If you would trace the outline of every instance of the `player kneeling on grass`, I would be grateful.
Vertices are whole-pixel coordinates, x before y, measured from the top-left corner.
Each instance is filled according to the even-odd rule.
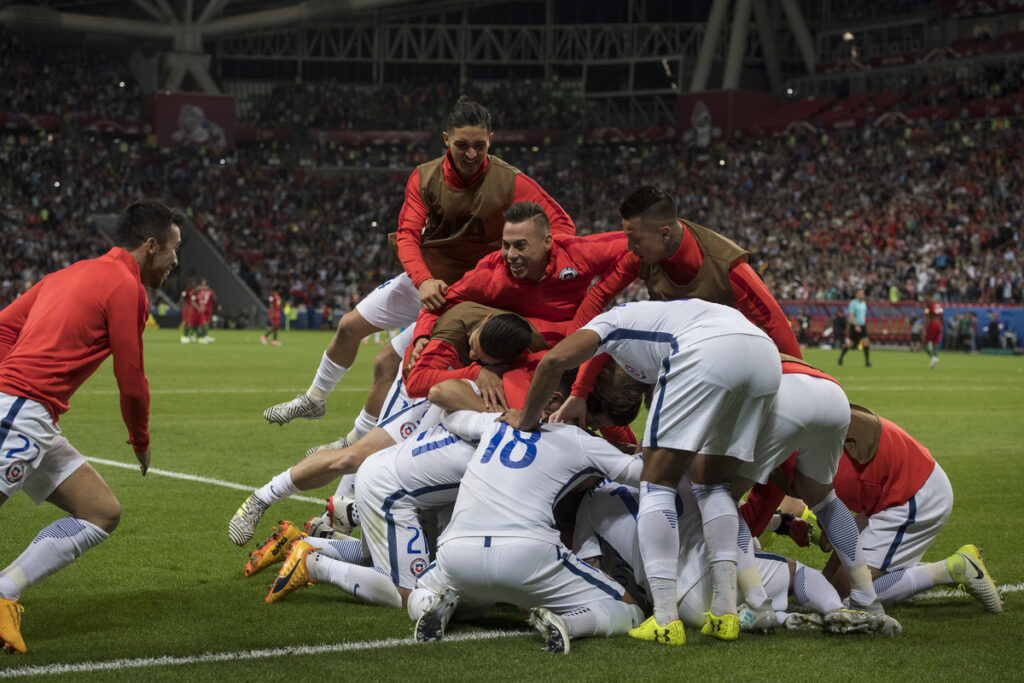
[[[479,441],[462,480],[451,521],[439,539],[436,561],[421,576],[409,600],[409,616],[416,621],[416,640],[423,641],[440,640],[455,609],[476,614],[499,601],[530,610],[529,622],[543,634],[546,651],[568,653],[572,637],[623,635],[644,618],[637,605],[622,602],[624,590],[606,575],[582,561],[561,543],[553,514],[554,507],[569,491],[596,475],[637,483],[643,462],[575,426],[563,424],[546,425],[535,433],[520,432],[503,422],[495,422],[496,414],[459,411],[443,418],[447,428],[468,440]]]
[[[839,595],[819,571],[805,566],[797,561],[773,554],[755,553],[755,564],[770,602],[772,620],[790,630],[823,630],[830,633],[875,633],[885,635],[899,635],[901,626],[889,616],[844,609]],[[650,594],[639,549],[637,530],[638,490],[615,482],[603,482],[585,496],[577,513],[573,546],[575,554],[612,575],[646,609],[650,604]],[[684,479],[678,490],[676,502],[680,551],[676,599],[679,619],[687,626],[698,628],[702,626],[711,603],[712,583],[706,556],[701,517],[688,477]],[[741,630],[748,631],[767,631],[746,604],[740,604]],[[789,612],[789,596],[793,596],[806,612]],[[685,644],[685,637],[667,641],[675,646]]]
[[[337,451],[328,450],[317,452],[276,476],[246,499],[229,522],[229,539],[237,545],[243,546],[252,539],[257,525],[270,505],[304,490],[310,490],[324,486],[344,475],[354,473],[365,459],[373,453],[408,437],[418,424],[429,407],[429,402],[423,400],[410,407],[409,414],[373,430],[353,446]],[[502,364],[512,362],[526,350],[533,335],[533,328],[522,318],[512,313],[478,319],[476,326],[463,326],[463,333],[458,344],[467,360],[490,364]],[[453,309],[445,315],[459,316],[459,311]],[[406,430],[407,418],[412,428]]]
[[[855,520],[860,528],[858,553],[870,568],[875,592],[883,605],[896,604],[923,590],[937,586],[959,585],[974,595],[990,613],[1002,612],[1002,601],[977,547],[966,544],[948,558],[937,562],[920,563],[924,554],[938,535],[952,511],[953,493],[948,477],[926,448],[897,425],[866,408],[852,404],[850,422],[833,485],[839,500],[856,515]],[[760,533],[786,493],[792,492],[793,458],[776,470],[769,483],[755,487],[741,511],[753,530]],[[850,592],[848,573],[833,554],[823,571],[842,596]]]

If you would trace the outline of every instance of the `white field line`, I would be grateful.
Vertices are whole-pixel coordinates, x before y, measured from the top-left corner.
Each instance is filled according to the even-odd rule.
[[[215,394],[274,394],[279,393],[284,394],[301,392],[301,389],[291,388],[242,388],[221,387],[213,388],[150,389],[150,395],[192,395]],[[112,389],[106,390],[96,389],[98,390],[83,390],[76,392],[76,396],[90,395],[95,396],[118,396],[120,391]],[[367,392],[367,387],[342,386],[334,388],[333,392]]]
[[[420,646],[412,637],[316,645],[293,646],[269,649],[214,653],[180,657],[166,656],[158,657],[19,667],[0,670],[0,679],[20,677],[102,671],[112,671],[235,661],[245,661],[284,656],[307,655],[354,652],[398,647]],[[460,642],[484,640],[523,635],[533,632],[494,630],[445,636],[445,642]]]
[[[946,588],[938,588],[923,592],[912,597],[910,601],[938,599],[951,597],[952,591],[954,587],[948,587]],[[999,585],[998,589],[1001,595],[1017,592],[1024,591],[1024,582],[1020,583]]]
[[[215,485],[249,492],[253,492],[260,487],[246,485],[210,478],[187,474],[174,472],[157,468],[150,468],[146,475],[153,474],[184,480]],[[94,463],[127,469],[138,470],[138,463],[127,463],[88,456],[87,461]],[[312,503],[323,504],[324,499],[295,495],[288,499]]]

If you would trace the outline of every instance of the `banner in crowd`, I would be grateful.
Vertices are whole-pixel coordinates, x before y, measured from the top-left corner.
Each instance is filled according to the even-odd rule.
[[[98,133],[118,133],[128,135],[138,135],[152,132],[152,128],[151,124],[147,122],[118,119],[94,118],[83,118],[79,120],[79,125],[82,130]]]
[[[310,139],[326,142],[328,141],[346,145],[385,144],[392,144],[396,145],[403,144],[428,142],[431,137],[430,133],[423,131],[396,131],[366,130],[362,131],[340,130],[331,130],[311,129],[309,133]]]
[[[777,100],[772,95],[740,91],[715,91],[680,95],[677,107],[677,130],[683,143],[702,148],[707,147],[717,140],[731,136],[734,132],[749,127],[775,106]]]
[[[159,93],[154,96],[154,127],[156,131],[158,144],[167,147],[190,146],[205,146],[229,149],[235,147],[236,115],[235,98],[231,96],[188,93]]]
[[[0,127],[13,130],[56,130],[58,126],[58,118],[53,115],[30,115],[13,112],[0,112]]]

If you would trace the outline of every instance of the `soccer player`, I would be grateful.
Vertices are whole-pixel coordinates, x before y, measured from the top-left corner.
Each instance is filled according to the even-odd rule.
[[[855,348],[860,344],[863,349],[865,360],[865,367],[871,367],[869,354],[870,344],[866,322],[867,306],[865,299],[865,293],[863,289],[858,289],[854,298],[849,303],[848,309],[849,329],[849,337],[847,343],[842,350],[838,362],[841,367],[845,355],[850,350]]]
[[[190,281],[182,292],[180,298],[180,303],[182,323],[183,329],[181,339],[181,343],[190,343],[196,328],[195,288],[194,284]]]
[[[561,374],[600,352],[608,352],[633,378],[657,386],[643,440],[644,465],[638,521],[640,546],[652,591],[654,615],[630,635],[659,642],[685,639],[675,603],[679,541],[675,528],[675,494],[683,475],[690,470],[702,516],[715,592],[702,631],[724,640],[736,639],[739,629],[736,583],[739,526],[736,506],[730,494],[730,483],[740,463],[753,461],[755,441],[782,378],[778,350],[768,336],[733,308],[695,299],[624,304],[598,316],[550,350],[538,366],[522,411],[509,411],[502,419],[520,430],[537,429],[540,407]]]
[[[500,251],[488,255],[447,290],[444,304],[436,310],[421,312],[416,324],[416,339],[429,335],[438,316],[450,307],[467,300],[511,311],[527,317],[541,332],[549,343],[555,343],[590,320],[580,318],[579,310],[601,312],[611,299],[610,291],[591,288],[591,283],[612,269],[626,254],[626,236],[620,232],[597,234],[584,237],[552,235],[548,219],[542,206],[532,202],[514,203],[506,212]],[[600,295],[600,300],[588,301]]]
[[[424,399],[410,405],[404,412],[394,414],[387,423],[383,423],[349,447],[315,452],[287,470],[277,475],[246,498],[229,522],[229,537],[235,545],[244,546],[253,537],[257,525],[270,505],[303,490],[318,488],[332,482],[342,475],[354,473],[365,459],[375,452],[405,439],[417,429],[430,404]],[[527,349],[531,336],[530,325],[519,316],[508,314],[481,320],[476,328],[462,330],[466,356],[491,360],[497,363],[511,363]],[[454,309],[445,315],[457,321],[461,311]],[[443,317],[438,326],[447,329],[447,322]]]
[[[943,325],[943,316],[944,310],[942,305],[934,300],[934,295],[928,295],[924,309],[926,327],[925,336],[925,349],[930,356],[929,369],[935,369],[940,361],[937,352],[938,347],[941,342]]]
[[[773,340],[780,351],[801,359],[799,346],[789,321],[772,295],[749,264],[749,253],[719,233],[679,217],[674,199],[657,186],[641,186],[620,203],[619,209],[630,252],[607,279],[594,286],[599,290],[588,302],[595,304],[612,299],[638,277],[644,281],[651,301],[697,298],[736,308]],[[580,315],[592,317],[601,312],[601,307],[591,311],[581,311]]]
[[[122,416],[143,477],[149,468],[149,389],[143,367],[142,334],[149,313],[145,287],[159,288],[177,261],[182,215],[155,201],[142,201],[129,205],[118,218],[115,245],[103,257],[79,262],[47,276],[0,312],[0,496],[0,506],[20,488],[37,504],[46,500],[69,514],[43,528],[24,552],[0,573],[0,637],[5,647],[19,653],[27,650],[20,632],[20,596],[24,590],[67,565],[84,552],[107,539],[119,523],[121,505],[102,478],[61,433],[56,420],[69,408],[69,399],[108,356],[113,356],[113,370],[119,386]]]
[[[757,553],[755,563],[770,601],[771,619],[790,630],[824,630],[834,633],[871,632],[897,636],[901,631],[900,625],[891,617],[843,608],[840,596],[820,572],[797,561],[769,553]],[[578,556],[600,568],[618,581],[642,606],[650,602],[637,542],[638,490],[606,480],[586,494],[577,512],[573,548]],[[700,628],[709,607],[711,587],[705,560],[705,546],[700,515],[688,478],[684,479],[677,493],[678,527],[680,554],[677,593],[678,615],[685,625]],[[746,605],[741,605],[741,630],[760,630]],[[814,611],[806,613],[788,611],[788,596],[793,596],[801,606]]]
[[[262,344],[267,345],[269,336],[272,339],[271,344],[275,346],[279,346],[278,334],[280,326],[281,312],[281,299],[278,292],[272,291],[268,297],[268,304],[267,308],[268,314],[268,329],[260,338]]]
[[[568,653],[572,637],[622,635],[644,617],[638,606],[622,602],[623,589],[609,577],[580,560],[561,543],[552,510],[562,497],[583,482],[597,475],[628,482],[638,482],[642,462],[573,425],[548,425],[535,433],[524,433],[494,419],[497,414],[460,411],[443,417],[446,428],[468,440],[479,442],[462,479],[452,518],[439,539],[436,560],[421,576],[407,603],[410,617],[417,621],[415,635],[418,641],[440,640],[456,606],[472,613],[500,601],[531,610],[530,621],[544,636],[546,651]]]
[[[782,381],[767,418],[759,433],[755,448],[760,457],[756,463],[743,463],[737,473],[747,481],[734,489],[734,494],[742,495],[755,483],[764,484],[775,469],[795,452],[792,488],[805,501],[832,542],[838,557],[851,581],[851,608],[877,614],[884,612],[872,582],[872,575],[860,546],[858,529],[847,508],[837,496],[832,484],[838,468],[850,422],[850,407],[845,393],[833,378],[802,361],[782,354]],[[746,574],[754,564],[741,542],[739,581],[741,590],[753,585],[756,596],[757,573]],[[747,602],[756,613],[758,604],[748,598]],[[741,532],[747,524],[740,520]],[[749,533],[743,539],[749,544]]]
[[[965,545],[946,560],[921,564],[920,560],[938,535],[952,511],[953,493],[947,476],[925,447],[897,425],[864,407],[851,405],[850,424],[833,484],[836,495],[854,514],[861,531],[858,552],[870,568],[876,594],[884,606],[895,604],[922,590],[941,585],[962,585],[989,611],[995,613],[1002,611],[1001,597],[975,545]],[[774,476],[768,484],[754,488],[742,510],[753,532],[758,534],[788,490],[793,475],[791,458],[780,469],[781,477]],[[834,555],[823,570],[843,596],[849,592],[849,576]]]
[[[213,337],[209,335],[210,323],[211,325],[214,306],[219,306],[214,292],[205,279],[202,279],[196,291],[196,303],[198,310],[198,342],[206,344],[215,341]]]
[[[612,299],[638,277],[644,281],[651,300],[670,300],[694,298],[734,307],[772,339],[780,351],[796,358],[803,357],[791,325],[777,302],[749,263],[749,253],[722,235],[698,224],[679,218],[676,203],[670,195],[658,187],[645,185],[633,192],[620,203],[619,209],[630,252],[619,262],[614,271],[596,285],[581,306],[576,318],[585,321],[602,311],[603,303]],[[596,359],[581,367],[572,395],[555,421],[577,419],[582,415],[586,396],[585,391],[598,371]]]
[[[360,340],[373,332],[413,325],[421,309],[432,311],[443,305],[447,288],[478,263],[479,259],[499,248],[505,210],[515,202],[528,201],[542,205],[554,234],[574,235],[575,227],[569,216],[535,181],[497,157],[487,154],[494,136],[488,109],[462,96],[447,117],[442,137],[448,150],[444,156],[416,167],[407,181],[395,245],[405,272],[381,285],[341,318],[336,332],[325,352],[310,388],[292,400],[267,409],[263,415],[270,423],[283,424],[299,417],[317,420],[325,414],[326,398],[354,362]],[[374,384],[352,432],[336,444],[340,447],[357,439],[374,427],[390,383],[399,368],[400,357],[390,348],[385,348],[375,361]]]

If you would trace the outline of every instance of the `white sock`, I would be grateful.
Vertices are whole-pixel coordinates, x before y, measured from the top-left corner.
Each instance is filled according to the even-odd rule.
[[[738,545],[737,578],[738,588],[742,593],[748,606],[754,609],[769,606],[770,602],[760,574],[756,564],[750,530],[742,516],[738,516]]]
[[[356,538],[335,539],[312,537],[306,537],[302,540],[316,548],[318,552],[329,558],[348,563],[365,566],[362,548],[362,542]]]
[[[324,582],[337,587],[366,602],[392,607],[402,607],[402,597],[394,585],[381,570],[373,567],[364,567],[333,559],[316,552],[307,557],[307,569],[311,579]]]
[[[911,568],[892,571],[874,580],[874,587],[877,595],[884,605],[890,605],[898,603],[923,590],[930,588],[935,585],[928,565],[918,565]],[[934,565],[945,565],[945,561],[941,563],[930,563]]]
[[[256,496],[269,505],[270,505],[296,494],[299,490],[292,481],[289,469],[275,476],[265,485],[254,492]]]
[[[355,493],[356,475],[355,473],[343,475],[340,479],[335,494],[337,496],[354,498]]]
[[[352,431],[349,436],[353,436],[357,439],[361,438],[377,425],[378,417],[370,414],[363,408],[355,421]]]
[[[793,579],[793,595],[801,606],[809,608],[820,613],[825,613],[842,607],[842,602],[837,592],[820,571],[796,562],[796,567]]]
[[[420,587],[412,589],[407,599],[407,611],[409,616],[413,621],[417,621],[437,597],[433,591]]]
[[[318,400],[326,400],[328,396],[349,368],[340,365],[331,360],[325,351],[323,355],[316,375],[310,387],[306,393],[311,398]]]
[[[855,521],[849,510],[838,498],[833,490],[820,502],[812,508],[823,530],[827,535],[841,563],[847,571],[851,588],[851,601],[862,606],[868,606],[874,603],[877,598],[872,582],[870,570],[867,566],[859,546],[859,531]]]
[[[728,484],[693,484],[692,488],[702,515],[704,537],[707,550],[708,561],[712,569],[713,587],[711,610],[717,617],[728,613],[737,614],[736,586],[737,582],[738,542],[738,513],[735,503],[730,496]]]
[[[39,532],[23,553],[0,574],[0,596],[10,600],[17,600],[24,589],[37,583],[48,576],[69,565],[84,552],[107,539],[109,534],[90,522],[69,516],[52,522]]]
[[[644,618],[642,610],[636,606],[613,600],[599,600],[561,615],[566,621],[568,633],[571,638],[598,636],[607,637],[624,634],[642,622]]]
[[[646,482],[641,483],[637,520],[637,530],[641,555],[652,592],[655,619],[661,626],[679,617],[675,594],[679,549],[675,489]]]

